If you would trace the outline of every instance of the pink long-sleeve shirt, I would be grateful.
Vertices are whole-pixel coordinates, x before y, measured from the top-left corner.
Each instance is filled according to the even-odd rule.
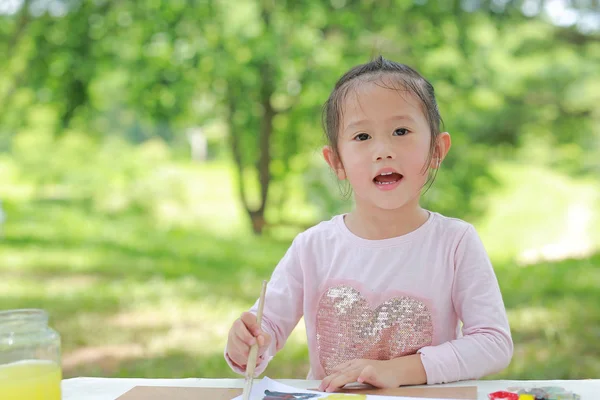
[[[473,226],[463,221],[432,212],[424,224],[408,234],[384,240],[367,240],[354,235],[345,225],[343,215],[339,215],[298,235],[275,269],[267,288],[262,327],[274,339],[257,366],[256,373],[262,373],[270,360],[282,347],[302,316],[305,320],[311,368],[308,379],[323,379],[339,363],[359,358],[384,360],[419,353],[427,375],[428,384],[474,379],[499,371],[508,365],[512,356],[513,345],[502,297],[490,260]],[[224,354],[227,362],[238,373],[244,372]],[[256,312],[257,304],[250,311]]]

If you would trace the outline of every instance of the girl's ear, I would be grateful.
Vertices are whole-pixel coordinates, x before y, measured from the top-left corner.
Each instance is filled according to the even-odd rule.
[[[324,146],[322,151],[324,158],[327,163],[332,169],[336,174],[337,178],[341,180],[345,180],[346,178],[345,169],[344,171],[343,165],[339,157],[333,149],[329,146]]]
[[[449,132],[444,132],[439,134],[437,138],[433,155],[432,160],[431,158],[430,168],[439,168],[443,160],[446,156],[451,146],[451,138]]]

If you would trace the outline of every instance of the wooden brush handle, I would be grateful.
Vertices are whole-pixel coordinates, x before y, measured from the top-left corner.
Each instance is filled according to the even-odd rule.
[[[258,344],[256,341],[255,344],[251,346],[246,369],[246,374],[247,378],[252,379],[254,375],[258,353]],[[265,299],[267,285],[267,281],[263,280],[262,286],[261,293],[259,300],[257,315],[257,323],[260,327],[262,323],[262,319]]]

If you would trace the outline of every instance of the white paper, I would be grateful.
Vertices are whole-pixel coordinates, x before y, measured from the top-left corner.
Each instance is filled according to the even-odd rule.
[[[276,392],[290,394],[311,394],[316,396],[307,399],[300,396],[298,396],[298,400],[314,400],[321,399],[325,400],[330,396],[335,395],[335,399],[337,400],[341,394],[337,393],[328,393],[306,390],[297,388],[279,383],[267,377],[260,380],[255,379],[253,385],[250,400],[264,400],[266,391]],[[367,400],[423,400],[422,398],[390,396],[365,395]],[[359,395],[347,394],[343,398],[347,397],[350,400],[357,398],[361,400],[363,399]],[[231,400],[242,400],[243,396],[241,395]],[[432,400],[450,400],[448,399],[429,399]]]

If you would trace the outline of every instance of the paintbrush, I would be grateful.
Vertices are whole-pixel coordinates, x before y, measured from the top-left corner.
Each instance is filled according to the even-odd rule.
[[[256,339],[255,342],[251,347],[248,359],[246,370],[246,375],[244,388],[243,393],[243,400],[249,400],[253,383],[254,375],[256,364],[258,352],[258,342]],[[264,304],[267,285],[267,281],[265,279],[262,284],[262,288],[261,293],[259,300],[257,315],[257,323],[259,327],[261,327]]]

